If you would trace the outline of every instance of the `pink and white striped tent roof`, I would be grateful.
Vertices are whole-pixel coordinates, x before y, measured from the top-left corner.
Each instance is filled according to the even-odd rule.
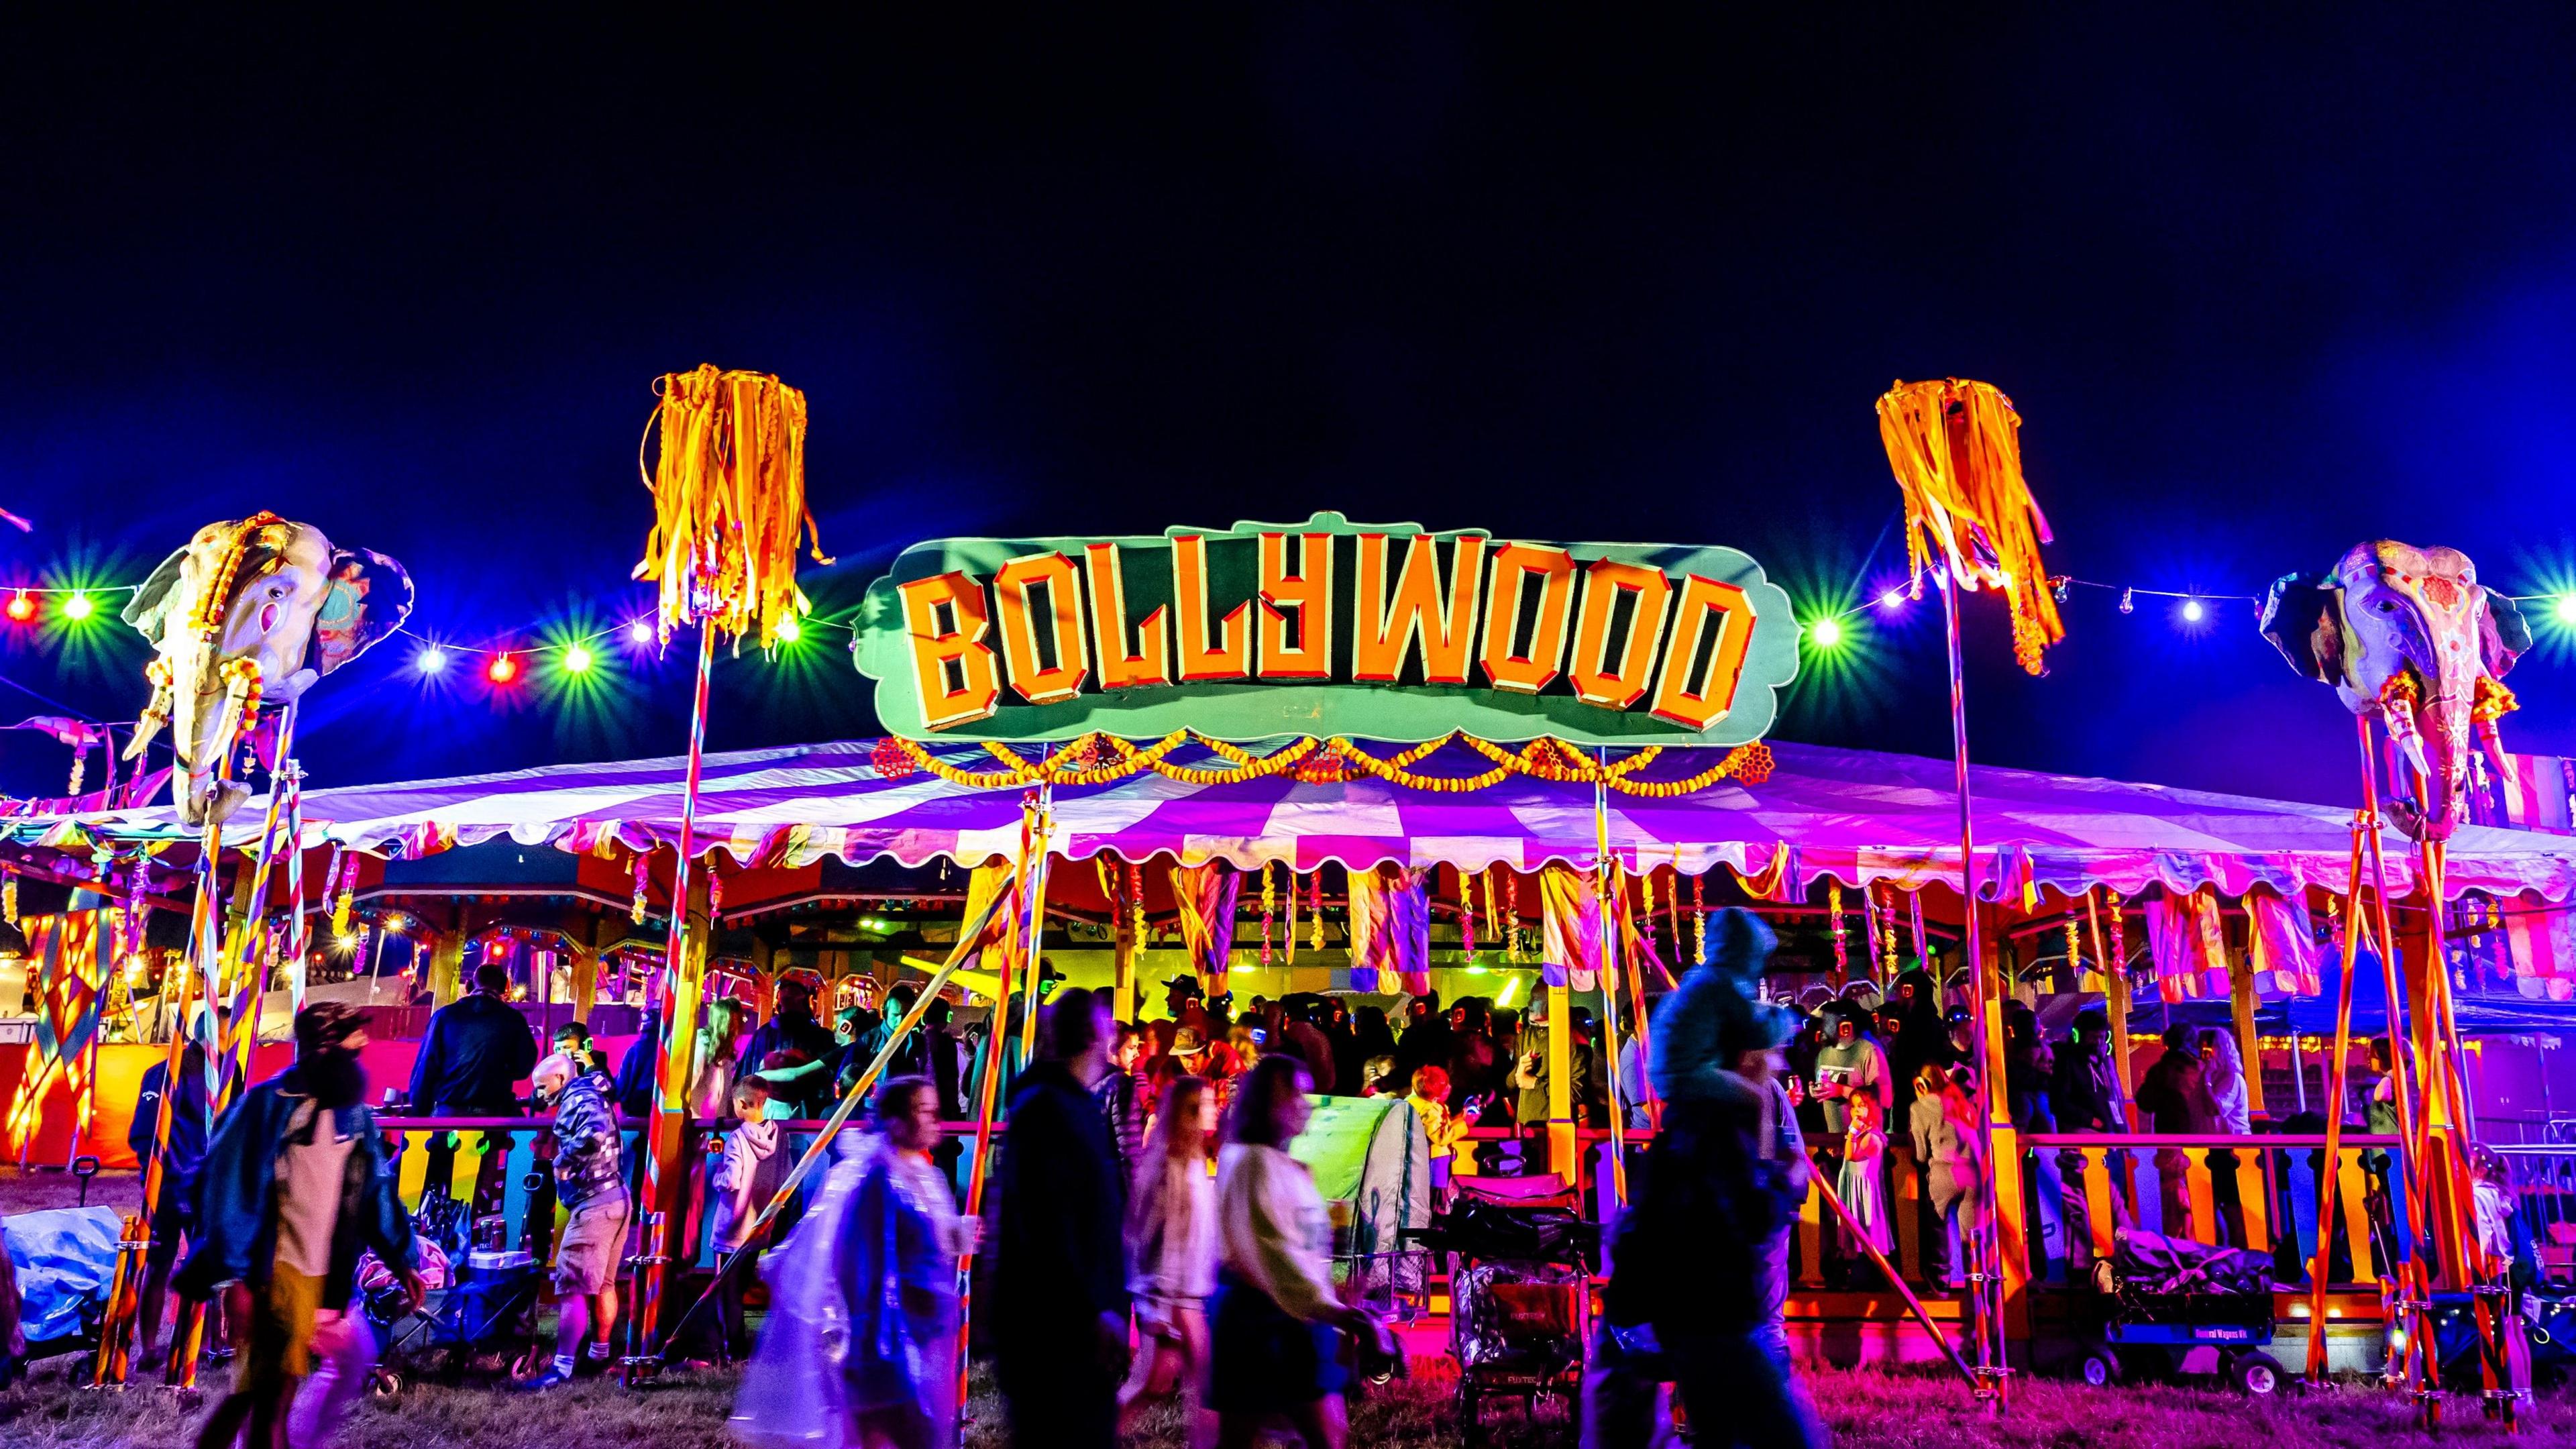
[[[1279,777],[1196,787],[1146,772],[1113,784],[1055,789],[1053,849],[1067,857],[1223,859],[1240,866],[1401,863],[1532,869],[1551,861],[1588,865],[1596,854],[1592,787],[1518,778],[1465,794],[1418,790],[1370,777],[1323,785]],[[1984,890],[2013,899],[2029,884],[2072,893],[2100,883],[2129,895],[2146,888],[2346,887],[2351,812],[2347,809],[1980,766],[1973,775]],[[1722,783],[1682,798],[1610,797],[1611,848],[1631,868],[1675,865],[1694,875],[1720,864],[1763,877],[1788,853],[1777,895],[1796,898],[1820,876],[1912,886],[1957,879],[1956,812],[1949,761],[1780,742],[1766,784]],[[888,780],[872,763],[873,740],[733,752],[707,758],[695,852],[722,851],[740,863],[796,867],[819,859],[982,862],[1017,851],[1025,789],[958,786],[923,771]],[[670,843],[678,831],[684,761],[674,757],[307,792],[308,845],[335,842],[408,857],[500,837],[572,850]],[[2452,841],[2447,887],[2562,903],[2576,896],[2576,837],[2467,826]],[[83,816],[80,825],[114,835],[185,836],[166,808]],[[1715,753],[1673,750],[1649,769],[1653,779],[1681,778],[1708,766]],[[2392,890],[2413,890],[2412,848],[2392,834],[2386,852]],[[1453,747],[1416,768],[1465,775],[1486,762]],[[994,767],[980,748],[937,746],[939,758],[966,770]],[[233,818],[232,841],[255,839],[261,801]]]

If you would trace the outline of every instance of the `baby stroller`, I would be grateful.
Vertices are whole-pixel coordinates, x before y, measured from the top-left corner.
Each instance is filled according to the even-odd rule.
[[[2078,1371],[2085,1382],[2098,1387],[2130,1379],[2216,1374],[2255,1396],[2275,1393],[2286,1372],[2267,1350],[2277,1329],[2269,1255],[2125,1229],[2116,1235],[2113,1258],[2095,1265],[2095,1292],[2081,1321],[2088,1332]]]
[[[426,1204],[415,1225],[421,1270],[429,1291],[423,1307],[415,1312],[398,1277],[372,1254],[361,1261],[354,1307],[364,1312],[384,1346],[382,1358],[369,1375],[366,1390],[377,1398],[390,1398],[401,1392],[407,1371],[415,1376],[428,1370],[433,1352],[440,1355],[437,1370],[445,1381],[455,1382],[476,1358],[501,1358],[513,1379],[535,1373],[547,1351],[534,1335],[537,1311],[546,1280],[545,1264],[534,1254],[498,1246],[499,1217],[484,1220],[486,1245],[470,1247],[459,1266],[445,1244],[475,1236],[461,1229],[460,1205],[439,1197]]]
[[[1458,1409],[1465,1446],[1475,1449],[1486,1441],[1482,1407],[1489,1397],[1515,1398],[1533,1415],[1542,1401],[1578,1402],[1591,1318],[1590,1268],[1598,1253],[1598,1229],[1557,1204],[1498,1201],[1475,1192],[1472,1179],[1460,1179],[1458,1200],[1428,1228],[1407,1234],[1428,1250],[1451,1255],[1451,1350],[1459,1366]]]

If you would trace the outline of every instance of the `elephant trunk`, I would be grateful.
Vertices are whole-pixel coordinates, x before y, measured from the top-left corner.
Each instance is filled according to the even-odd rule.
[[[2469,758],[2472,747],[2473,680],[2450,681],[2434,674],[2435,688],[2426,690],[2424,675],[2411,667],[2392,674],[2380,694],[2381,715],[2400,758],[2392,762],[2395,788],[2388,806],[2390,819],[2409,839],[2446,841],[2467,816]]]
[[[249,787],[225,779],[223,767],[245,724],[256,709],[262,683],[256,665],[246,660],[215,662],[209,648],[193,660],[182,660],[174,671],[169,712],[174,760],[173,803],[181,822],[193,828],[222,823],[248,797]]]

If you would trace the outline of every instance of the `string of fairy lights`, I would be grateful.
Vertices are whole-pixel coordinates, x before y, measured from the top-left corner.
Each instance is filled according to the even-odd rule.
[[[607,650],[623,647],[631,657],[658,651],[658,630],[650,613],[637,613],[613,623],[567,631],[555,620],[487,634],[480,643],[463,643],[408,626],[398,631],[412,644],[405,669],[424,684],[469,675],[500,692],[525,683],[534,669],[547,668],[578,679],[599,668]],[[8,625],[30,627],[54,621],[77,629],[114,616],[110,604],[139,585],[29,584],[0,586],[0,616]],[[2115,594],[2120,615],[2134,615],[2142,600],[2169,601],[2173,623],[2187,630],[2205,625],[2218,605],[2240,603],[2260,606],[2260,595],[2118,584],[2069,576],[2052,576],[2049,583],[2058,601],[2066,602],[2076,588]],[[1899,615],[1917,601],[1913,589],[1898,583],[1843,607],[1802,614],[1802,642],[1819,650],[1836,651],[1851,642],[1850,620]],[[791,650],[814,636],[855,633],[854,616],[816,614],[787,621],[777,636]],[[2544,604],[2554,623],[2576,633],[2576,591],[2504,595],[2518,604]]]

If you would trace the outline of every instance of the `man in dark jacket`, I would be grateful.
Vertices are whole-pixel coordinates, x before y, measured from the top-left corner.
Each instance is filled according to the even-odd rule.
[[[2204,1065],[2194,1045],[2194,1029],[2178,1023],[2164,1031],[2164,1053],[2138,1085],[2137,1105],[2150,1118],[2150,1129],[2157,1134],[2207,1135],[2216,1131],[2215,1116],[2206,1091]],[[2192,1237],[2192,1203],[2189,1187],[2190,1155],[2184,1148],[2168,1146],[2154,1152],[2160,1187],[2160,1232],[2171,1237]]]
[[[528,1076],[539,1058],[535,1037],[525,1017],[505,1000],[509,982],[505,968],[489,961],[476,969],[472,992],[434,1013],[415,1062],[410,1087],[412,1111],[429,1116],[500,1117],[523,1114],[514,1087]],[[498,1210],[505,1186],[504,1167],[512,1144],[510,1133],[486,1133],[473,1197],[477,1216]],[[442,1132],[431,1139],[427,1156],[427,1181],[431,1191],[452,1190],[457,1135]]]
[[[779,1051],[794,1053],[799,1062],[823,1064],[820,1069],[798,1075],[785,1091],[773,1085],[773,1093],[786,1096],[797,1119],[827,1116],[837,1100],[833,1067],[840,1062],[840,1043],[832,1031],[816,1018],[810,988],[799,980],[789,979],[778,983],[771,1020],[750,1034],[736,1064],[736,1080],[762,1070]]]
[[[156,1355],[171,1273],[184,1240],[193,1242],[197,1235],[194,1212],[199,1177],[214,1123],[206,1082],[206,1053],[203,1043],[191,1041],[183,1051],[176,1092],[170,1091],[167,1059],[154,1062],[143,1075],[128,1141],[149,1180],[152,1158],[161,1156],[161,1174],[156,1199],[144,1205],[150,1227],[139,1310],[140,1344],[137,1361],[150,1362]],[[169,1114],[166,1150],[158,1136],[166,1096]]]
[[[1116,1032],[1109,996],[1077,988],[1061,993],[1045,1011],[1038,1060],[1021,1074],[1011,1105],[997,1177],[996,1323],[999,1381],[1008,1406],[1011,1442],[1020,1449],[1059,1445],[1111,1449],[1118,1443],[1116,1398],[1128,1346],[1128,1266],[1122,1227],[1125,1204],[1107,1124],[1087,1085],[1105,1073]]]
[[[298,1384],[312,1369],[312,1345],[319,1311],[347,1309],[359,1259],[371,1250],[402,1279],[415,1310],[424,1299],[412,1232],[364,1096],[366,1085],[359,1054],[367,1043],[363,1013],[332,1002],[305,1007],[295,1018],[296,1064],[278,1077],[249,1089],[215,1129],[203,1167],[198,1208],[200,1237],[176,1279],[180,1291],[198,1300],[228,1287],[237,1355],[235,1388],[211,1416],[198,1441],[200,1449],[223,1449],[248,1427],[248,1443],[258,1449],[282,1442],[282,1418]]]

